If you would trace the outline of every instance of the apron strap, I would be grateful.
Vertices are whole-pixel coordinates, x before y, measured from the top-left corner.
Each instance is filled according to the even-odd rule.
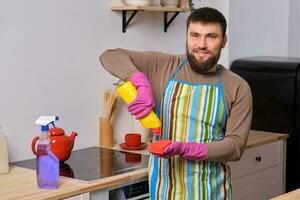
[[[176,68],[171,76],[171,77],[168,81],[166,85],[167,86],[172,79],[173,79],[183,66],[183,65],[187,63],[188,59],[187,61],[187,58],[183,59],[183,60],[177,68]],[[160,118],[160,110],[162,98],[164,95],[166,91],[166,88],[168,87],[165,87],[161,96],[160,95],[160,100],[158,106],[157,104],[155,111],[156,109],[156,113],[159,118]]]
[[[219,80],[218,86],[221,92],[221,97],[222,95],[223,102],[226,102],[223,90],[223,87],[221,75],[221,65],[218,65],[216,71],[218,80]],[[225,109],[225,116],[226,122],[228,117],[229,113],[228,115],[228,111],[229,110]]]
[[[221,72],[221,66],[219,65],[217,65],[216,72],[218,80],[219,80],[218,84],[221,88],[222,87],[222,83]]]
[[[173,79],[178,72],[179,72],[183,65],[187,63],[187,58],[185,58],[175,70],[172,75],[170,79],[169,80]]]

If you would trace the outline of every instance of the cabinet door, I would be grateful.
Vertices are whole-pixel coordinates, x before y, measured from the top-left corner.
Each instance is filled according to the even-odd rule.
[[[232,176],[232,192],[233,200],[262,200],[269,199],[273,197],[281,194],[285,191],[283,190],[284,182],[284,172],[285,168],[283,167],[284,159],[284,145],[283,141],[276,142],[259,146],[254,148],[246,149],[240,161],[230,163]]]
[[[230,164],[232,175],[232,179],[233,179],[250,174],[281,164],[283,159],[282,157],[281,150],[281,143],[279,142],[276,142],[268,144],[259,146],[254,148],[246,149],[240,161],[236,162],[230,162]]]
[[[279,165],[271,168],[259,171],[250,175],[240,177],[236,179],[232,180],[232,192],[233,200],[267,200],[273,197],[280,195],[282,190],[280,182],[281,180],[282,182],[282,178],[278,172],[280,169]]]

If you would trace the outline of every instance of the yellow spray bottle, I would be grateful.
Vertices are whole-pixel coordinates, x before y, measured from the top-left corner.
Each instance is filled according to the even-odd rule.
[[[128,104],[132,102],[137,96],[137,91],[133,84],[129,81],[126,82],[117,88],[117,92],[119,96],[123,99],[126,104]],[[152,110],[151,112],[147,114],[144,118],[140,119],[139,120],[142,125],[146,128],[159,128],[161,125],[160,121],[157,116]]]

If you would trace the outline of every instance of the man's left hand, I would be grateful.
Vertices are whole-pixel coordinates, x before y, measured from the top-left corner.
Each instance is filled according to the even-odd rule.
[[[173,142],[165,148],[164,151],[163,155],[161,155],[161,157],[166,158],[172,157],[173,156],[178,155],[190,160],[205,160],[207,156],[208,150],[207,144],[202,143],[186,142]]]

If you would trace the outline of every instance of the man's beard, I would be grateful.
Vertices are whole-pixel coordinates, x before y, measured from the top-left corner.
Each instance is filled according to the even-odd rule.
[[[188,48],[186,45],[186,52],[187,58],[191,67],[193,71],[197,73],[204,74],[210,72],[210,71],[217,63],[220,57],[221,49],[220,49],[216,55],[212,54],[211,55],[206,61],[200,62],[195,58],[195,56],[190,53],[189,54]]]

